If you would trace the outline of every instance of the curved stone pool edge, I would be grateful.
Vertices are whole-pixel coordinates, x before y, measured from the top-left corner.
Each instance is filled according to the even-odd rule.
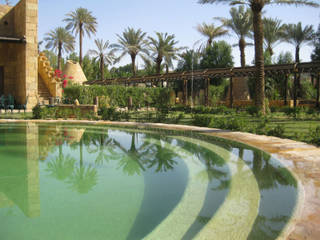
[[[175,125],[156,123],[113,122],[107,121],[66,120],[0,120],[0,123],[36,122],[39,123],[73,123],[97,125],[107,125],[129,127],[142,127],[161,128],[171,130],[194,131],[203,134],[222,138],[246,144],[264,151],[275,157],[285,166],[289,169],[296,178],[299,184],[299,196],[297,208],[286,228],[278,239],[288,239],[292,240],[309,239],[320,239],[320,152],[320,148],[300,142],[297,142],[292,140],[240,132],[234,132],[216,129],[191,126],[181,125]]]

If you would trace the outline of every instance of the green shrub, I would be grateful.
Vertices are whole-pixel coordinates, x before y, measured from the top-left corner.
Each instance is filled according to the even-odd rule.
[[[61,118],[65,119],[69,118],[84,119],[92,119],[96,116],[95,115],[93,111],[89,112],[83,114],[79,108],[61,108],[57,107],[39,106],[38,105],[33,108],[33,118],[36,119],[54,119]]]
[[[231,117],[233,118],[212,118],[209,126],[213,128],[226,129],[226,130],[239,131],[243,130],[245,125],[244,121],[240,119]]]
[[[320,126],[317,126],[316,129],[312,130],[313,129],[309,130],[309,134],[311,138],[311,143],[315,144],[320,146]]]
[[[37,106],[33,107],[32,111],[33,119],[41,119],[42,117],[42,111],[40,106],[39,105],[35,105]]]
[[[213,118],[211,115],[205,114],[193,114],[192,119],[193,117],[193,124],[197,126],[206,127],[208,127],[211,122]]]
[[[284,126],[282,125],[278,125],[274,128],[270,129],[267,133],[267,135],[271,136],[280,137],[280,138],[284,136]]]
[[[99,115],[101,115],[102,120],[106,120],[115,121],[121,120],[121,112],[117,111],[116,110],[116,109],[112,107],[111,108],[101,107],[99,111]]]
[[[246,112],[252,116],[257,116],[259,113],[259,108],[256,106],[250,106],[246,107]]]
[[[148,106],[150,107],[154,107],[158,109],[165,107],[170,107],[173,103],[172,98],[170,92],[173,90],[169,88],[147,88],[135,87],[113,86],[112,85],[108,86],[93,85],[89,86],[72,85],[64,89],[64,97],[70,101],[70,102],[74,102],[75,99],[78,99],[81,104],[93,104],[95,97],[105,97],[106,101],[106,107],[119,107],[123,108],[128,106],[129,97],[133,98],[132,99],[132,107],[135,109]]]
[[[300,114],[304,111],[304,108],[302,107],[290,108],[292,107],[285,107],[281,109],[283,110],[283,111],[288,117],[299,118]]]

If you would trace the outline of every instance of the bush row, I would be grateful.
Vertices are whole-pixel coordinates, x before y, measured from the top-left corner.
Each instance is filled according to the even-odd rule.
[[[73,85],[64,89],[64,96],[72,102],[77,98],[81,104],[93,104],[94,98],[102,96],[108,98],[106,105],[112,107],[122,107],[120,108],[128,107],[129,100],[131,96],[132,102],[132,107],[136,109],[143,107],[152,107],[159,108],[171,106],[175,104],[175,98],[172,93],[173,90],[169,88],[148,88],[116,86],[103,86],[97,85],[85,86]]]
[[[95,119],[95,115],[93,111],[92,112],[82,113],[79,108],[69,109],[63,109],[56,107],[52,107],[42,106],[36,105],[32,110],[34,119],[56,119],[61,118],[65,119],[69,118],[84,119]]]

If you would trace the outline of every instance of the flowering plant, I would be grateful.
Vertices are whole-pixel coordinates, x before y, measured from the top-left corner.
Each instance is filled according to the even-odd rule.
[[[62,70],[56,69],[54,75],[54,77],[59,78],[62,84],[62,88],[66,88],[68,84],[68,80],[72,80],[73,78],[72,76],[68,76],[62,73],[64,72],[60,71]]]

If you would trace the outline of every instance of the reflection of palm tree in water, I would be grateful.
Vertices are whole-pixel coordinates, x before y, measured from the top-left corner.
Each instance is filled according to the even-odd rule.
[[[136,136],[136,133],[132,132],[134,133],[131,133],[131,144],[129,150],[125,149],[118,141],[114,140],[114,144],[124,153],[125,153],[125,156],[120,159],[119,163],[119,167],[121,167],[125,173],[126,173],[130,176],[134,175],[135,174],[140,175],[141,171],[145,171],[145,169],[141,161],[142,157],[146,157],[148,154],[148,150],[144,151],[142,150],[144,150],[146,146],[145,141],[144,144],[138,149],[137,150],[135,140]]]
[[[221,190],[227,188],[229,185],[230,180],[228,171],[224,168],[226,163],[225,163],[224,159],[208,150],[203,147],[196,144],[187,142],[180,141],[179,140],[178,145],[188,150],[194,156],[205,164],[206,168],[197,174],[197,178],[200,179],[205,182],[207,181],[211,182],[215,180],[219,182],[218,186],[214,187],[213,190]]]
[[[292,186],[297,187],[296,182],[289,172],[286,168],[272,163],[271,160],[271,156],[266,154],[261,151],[254,150],[253,153],[253,164],[252,169],[254,173],[262,195],[272,193],[272,190],[279,191],[284,187]],[[262,211],[258,215],[253,228],[254,229],[249,236],[248,239],[272,239],[276,237],[280,229],[285,226],[290,217],[291,213],[290,212],[283,214],[277,213],[276,217],[275,215],[266,214]],[[273,205],[273,208],[283,208],[282,205]],[[286,203],[290,208],[294,201],[290,203]],[[286,194],[290,194],[287,191]],[[264,200],[262,197],[262,201]]]
[[[68,182],[71,186],[71,189],[78,192],[78,193],[85,194],[92,190],[92,189],[97,183],[98,174],[97,176],[97,170],[90,165],[88,167],[84,166],[83,165],[83,139],[81,138],[79,146],[80,152],[80,163],[79,167],[75,168],[72,175],[70,177],[68,181]]]
[[[49,172],[50,176],[62,181],[70,177],[74,169],[74,165],[76,161],[76,160],[69,155],[65,156],[63,156],[62,151],[62,145],[63,144],[59,145],[59,156],[57,157],[53,160],[49,162],[48,162],[46,171]]]
[[[170,144],[167,139],[163,139],[159,134],[159,136],[152,138],[157,141],[150,145],[150,149],[152,152],[151,157],[152,155],[152,158],[148,160],[148,168],[151,168],[156,166],[156,172],[166,172],[170,170],[173,170],[175,164],[176,166],[177,162],[173,159],[179,156],[175,152],[170,149]]]

